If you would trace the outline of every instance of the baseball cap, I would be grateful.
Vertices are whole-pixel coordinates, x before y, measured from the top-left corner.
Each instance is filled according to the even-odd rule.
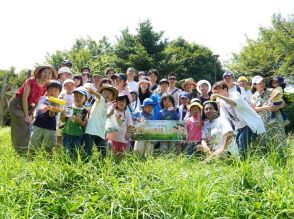
[[[180,95],[180,99],[183,98],[191,99],[190,98],[190,94],[187,92],[183,91]]]
[[[74,93],[79,93],[83,95],[87,98],[88,97],[88,93],[86,89],[82,87],[80,87],[76,88],[73,92]]]
[[[226,73],[224,73],[222,78],[224,79],[225,77],[230,76],[228,77],[233,77],[233,74],[231,72],[227,71],[224,72]]]
[[[257,84],[261,82],[261,81],[265,79],[261,76],[257,75],[258,76],[254,76],[252,79],[252,84]]]
[[[237,81],[238,83],[242,81],[244,81],[248,82],[248,78],[247,78],[244,76],[240,76]]]
[[[166,79],[164,78],[160,80],[159,84],[165,83],[169,84],[169,81]]]
[[[150,98],[146,98],[143,102],[144,103],[140,106],[144,107],[147,106],[153,106],[157,104]]]
[[[70,68],[68,67],[62,67],[58,70],[58,74],[67,73],[71,74],[72,76],[73,74]]]
[[[119,73],[112,75],[111,79],[115,80],[116,78],[120,78],[122,80],[127,81],[127,76],[123,73]]]
[[[74,80],[70,79],[67,79],[63,82],[63,86],[68,83],[72,83],[74,86],[75,84]]]

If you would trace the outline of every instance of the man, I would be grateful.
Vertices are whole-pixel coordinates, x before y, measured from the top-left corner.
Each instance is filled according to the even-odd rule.
[[[92,79],[93,83],[97,90],[101,89],[100,88],[101,79],[103,79],[100,77],[102,76],[97,73],[96,73],[92,75]]]
[[[232,73],[228,71],[226,71],[223,75],[223,80],[225,83],[227,85],[229,94],[233,93],[234,92],[238,92],[243,98],[247,103],[250,103],[250,100],[247,100],[247,96],[245,91],[244,88],[240,87],[238,84],[234,83],[234,78]]]
[[[174,73],[170,73],[168,76],[169,85],[168,92],[169,95],[173,96],[175,103],[175,107],[178,107],[179,105],[179,99],[180,95],[182,92],[182,90],[176,87],[177,77],[178,76]]]
[[[71,69],[72,68],[72,64],[71,61],[70,61],[66,59],[62,61],[64,62],[61,63],[61,67],[67,67]]]
[[[219,98],[220,110],[220,115],[223,116],[232,122],[237,132],[236,138],[239,149],[241,154],[246,155],[248,150],[249,145],[254,141],[257,135],[265,132],[265,127],[263,121],[253,108],[248,105],[238,92],[228,92],[229,88],[224,81],[219,81],[213,85],[212,90],[213,94],[211,96],[212,99]]]
[[[134,81],[134,79],[136,75],[136,71],[133,67],[129,67],[127,70],[127,86],[129,87],[130,91],[138,91],[138,83]]]
[[[147,75],[149,79],[150,83],[150,88],[152,92],[158,88],[158,85],[156,84],[157,82],[157,78],[158,80],[159,75],[158,71],[156,69],[153,69],[149,70]]]

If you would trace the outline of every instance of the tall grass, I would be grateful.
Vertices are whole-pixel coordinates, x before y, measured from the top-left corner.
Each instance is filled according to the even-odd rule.
[[[196,159],[188,159],[183,156],[168,155],[146,160],[138,159],[131,154],[126,156],[118,164],[110,157],[101,163],[96,153],[90,162],[84,163],[80,161],[73,162],[61,156],[56,155],[49,159],[40,154],[33,160],[17,156],[11,148],[9,128],[1,128],[0,133],[0,218],[213,218],[217,217],[240,218],[281,218],[294,217],[294,141],[290,142],[290,147],[285,151],[287,155],[281,163],[280,153],[274,151],[267,156],[255,155],[249,157],[246,161],[230,160],[220,160],[205,164]]]

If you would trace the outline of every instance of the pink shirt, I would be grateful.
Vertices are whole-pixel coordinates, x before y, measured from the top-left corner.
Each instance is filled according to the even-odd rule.
[[[191,116],[186,120],[186,124],[188,136],[188,141],[191,142],[199,142],[201,141],[202,133],[202,128],[203,124],[200,118]]]

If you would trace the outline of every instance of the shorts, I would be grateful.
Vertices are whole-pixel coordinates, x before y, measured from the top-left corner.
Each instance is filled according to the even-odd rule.
[[[112,152],[116,154],[125,152],[127,150],[128,146],[128,145],[129,144],[120,142],[112,141]]]

